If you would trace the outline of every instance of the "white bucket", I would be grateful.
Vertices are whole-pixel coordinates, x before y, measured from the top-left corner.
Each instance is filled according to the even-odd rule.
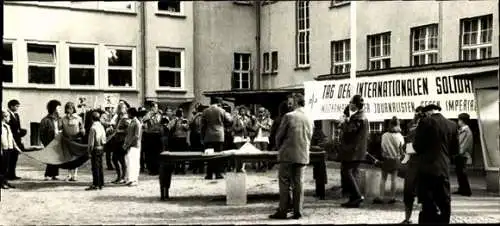
[[[237,173],[233,172],[229,172],[225,174],[226,186],[226,204],[229,205],[246,205],[247,201],[246,180],[246,173],[240,172]]]

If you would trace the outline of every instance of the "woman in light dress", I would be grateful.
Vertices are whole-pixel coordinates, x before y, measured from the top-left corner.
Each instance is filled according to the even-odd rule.
[[[81,117],[76,114],[76,108],[74,102],[67,102],[64,109],[66,115],[61,119],[62,125],[62,132],[63,136],[74,142],[82,143],[82,139],[85,135],[85,131],[83,121]],[[68,170],[69,175],[67,176],[66,180],[72,181],[76,181],[77,176],[78,168]]]

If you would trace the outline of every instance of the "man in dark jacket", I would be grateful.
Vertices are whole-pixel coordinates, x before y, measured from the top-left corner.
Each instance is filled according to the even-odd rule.
[[[358,208],[365,198],[362,195],[355,176],[361,162],[364,161],[367,153],[369,130],[369,123],[363,110],[364,102],[363,98],[359,95],[356,95],[352,97],[349,105],[350,117],[346,118],[342,126],[342,142],[343,146],[339,154],[339,159],[342,163],[341,172],[344,178],[345,186],[349,192],[349,201],[341,205],[342,207],[351,208]]]
[[[449,178],[450,156],[457,155],[459,150],[458,131],[457,125],[440,114],[441,108],[436,105],[428,105],[422,110],[429,116],[420,120],[416,132],[413,147],[419,159],[417,177],[421,178],[418,182],[417,189],[419,202],[422,203],[422,209],[419,216],[419,224],[434,223],[438,223],[449,224],[450,220],[451,208],[450,185]]]
[[[62,125],[57,108],[61,106],[60,102],[56,100],[52,100],[48,102],[47,107],[48,115],[41,120],[40,125],[40,139],[43,145],[45,146],[49,145],[52,140],[54,139],[56,134],[58,134]],[[57,166],[48,164],[45,171],[45,179],[47,180],[51,179],[54,180],[58,180],[57,176],[59,175],[59,170]]]
[[[10,115],[10,119],[8,123],[12,132],[14,140],[22,151],[24,151],[24,146],[22,143],[22,139],[26,134],[26,130],[21,128],[21,124],[19,115],[18,110],[20,106],[20,102],[15,99],[8,101],[8,112]],[[16,175],[16,169],[18,158],[19,153],[14,151],[10,157],[10,163],[8,171],[8,175],[6,175],[7,179],[12,180],[17,180],[21,178]]]

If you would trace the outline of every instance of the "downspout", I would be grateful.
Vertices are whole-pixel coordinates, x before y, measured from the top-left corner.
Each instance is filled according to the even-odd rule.
[[[257,84],[257,88],[259,91],[262,87],[261,66],[261,4],[260,0],[255,0],[254,5],[255,3],[256,11],[256,72]]]
[[[443,25],[443,8],[442,1],[438,1],[438,32],[439,52],[438,57],[439,63],[441,63],[443,58],[443,30],[444,32]]]
[[[142,99],[143,106],[145,104],[147,95],[146,93],[147,91],[147,78],[146,73],[147,75],[146,64],[146,10],[146,3],[148,2],[140,2],[139,7],[140,5],[140,29],[139,31],[140,39],[138,47],[140,54],[139,60],[139,64],[142,81],[142,90],[140,99]]]

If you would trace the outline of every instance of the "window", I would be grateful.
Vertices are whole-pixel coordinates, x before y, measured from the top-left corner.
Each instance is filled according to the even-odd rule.
[[[270,69],[270,64],[269,53],[267,52],[263,54],[263,64],[264,72],[268,72]]]
[[[166,50],[159,50],[158,54],[159,70],[159,77],[158,75],[159,83],[159,87],[166,88],[182,88],[183,64],[182,59],[183,61],[182,53],[183,52],[179,50],[170,49]]]
[[[411,31],[411,46],[412,57],[411,61],[413,66],[423,65],[428,64],[433,64],[438,62],[438,25],[436,24],[426,26],[414,28]]]
[[[370,133],[379,133],[383,132],[383,122],[369,122],[369,125]]]
[[[180,1],[170,0],[159,0],[158,3],[157,8],[158,6],[158,11],[162,12],[175,13],[181,13],[181,3]]]
[[[27,43],[28,65],[28,83],[35,84],[55,84],[56,70],[56,45],[47,44],[43,44]]]
[[[2,82],[7,83],[12,83],[13,81],[13,61],[14,57],[13,52],[13,44],[4,41],[3,44],[2,61],[3,59],[2,72]]]
[[[277,51],[273,51],[271,54],[271,60],[272,64],[271,66],[271,70],[274,72],[278,70],[278,53]]]
[[[348,0],[332,0],[331,2],[331,6],[336,6],[348,4],[351,2]]]
[[[91,85],[91,86],[95,85],[96,65],[96,56],[94,47],[69,47],[69,81],[70,85]]]
[[[492,58],[492,52],[493,16],[491,15],[486,16],[464,19],[461,22],[461,60],[474,60]]]
[[[309,1],[301,0],[297,2],[297,48],[297,67],[309,67],[310,57],[309,41],[310,35],[309,9]]]
[[[390,50],[391,52],[390,43],[390,33],[382,33],[384,34],[379,34],[368,36],[368,44],[369,56],[368,60],[369,64],[369,70],[376,70],[389,68],[391,67],[390,62]]]
[[[134,86],[133,81],[134,71],[133,67],[134,63],[133,50],[131,49],[111,48],[107,48],[108,60],[108,66],[107,70],[108,76],[108,87],[123,87],[130,88]]]
[[[347,40],[337,41],[333,41],[331,44],[331,52],[332,60],[331,64],[332,72],[333,74],[337,74],[346,73],[350,71],[350,41],[349,39]]]
[[[249,54],[235,53],[234,55],[232,83],[233,83],[233,88],[236,89],[250,89],[251,87],[250,80],[251,82],[250,75],[250,63],[251,55]]]

